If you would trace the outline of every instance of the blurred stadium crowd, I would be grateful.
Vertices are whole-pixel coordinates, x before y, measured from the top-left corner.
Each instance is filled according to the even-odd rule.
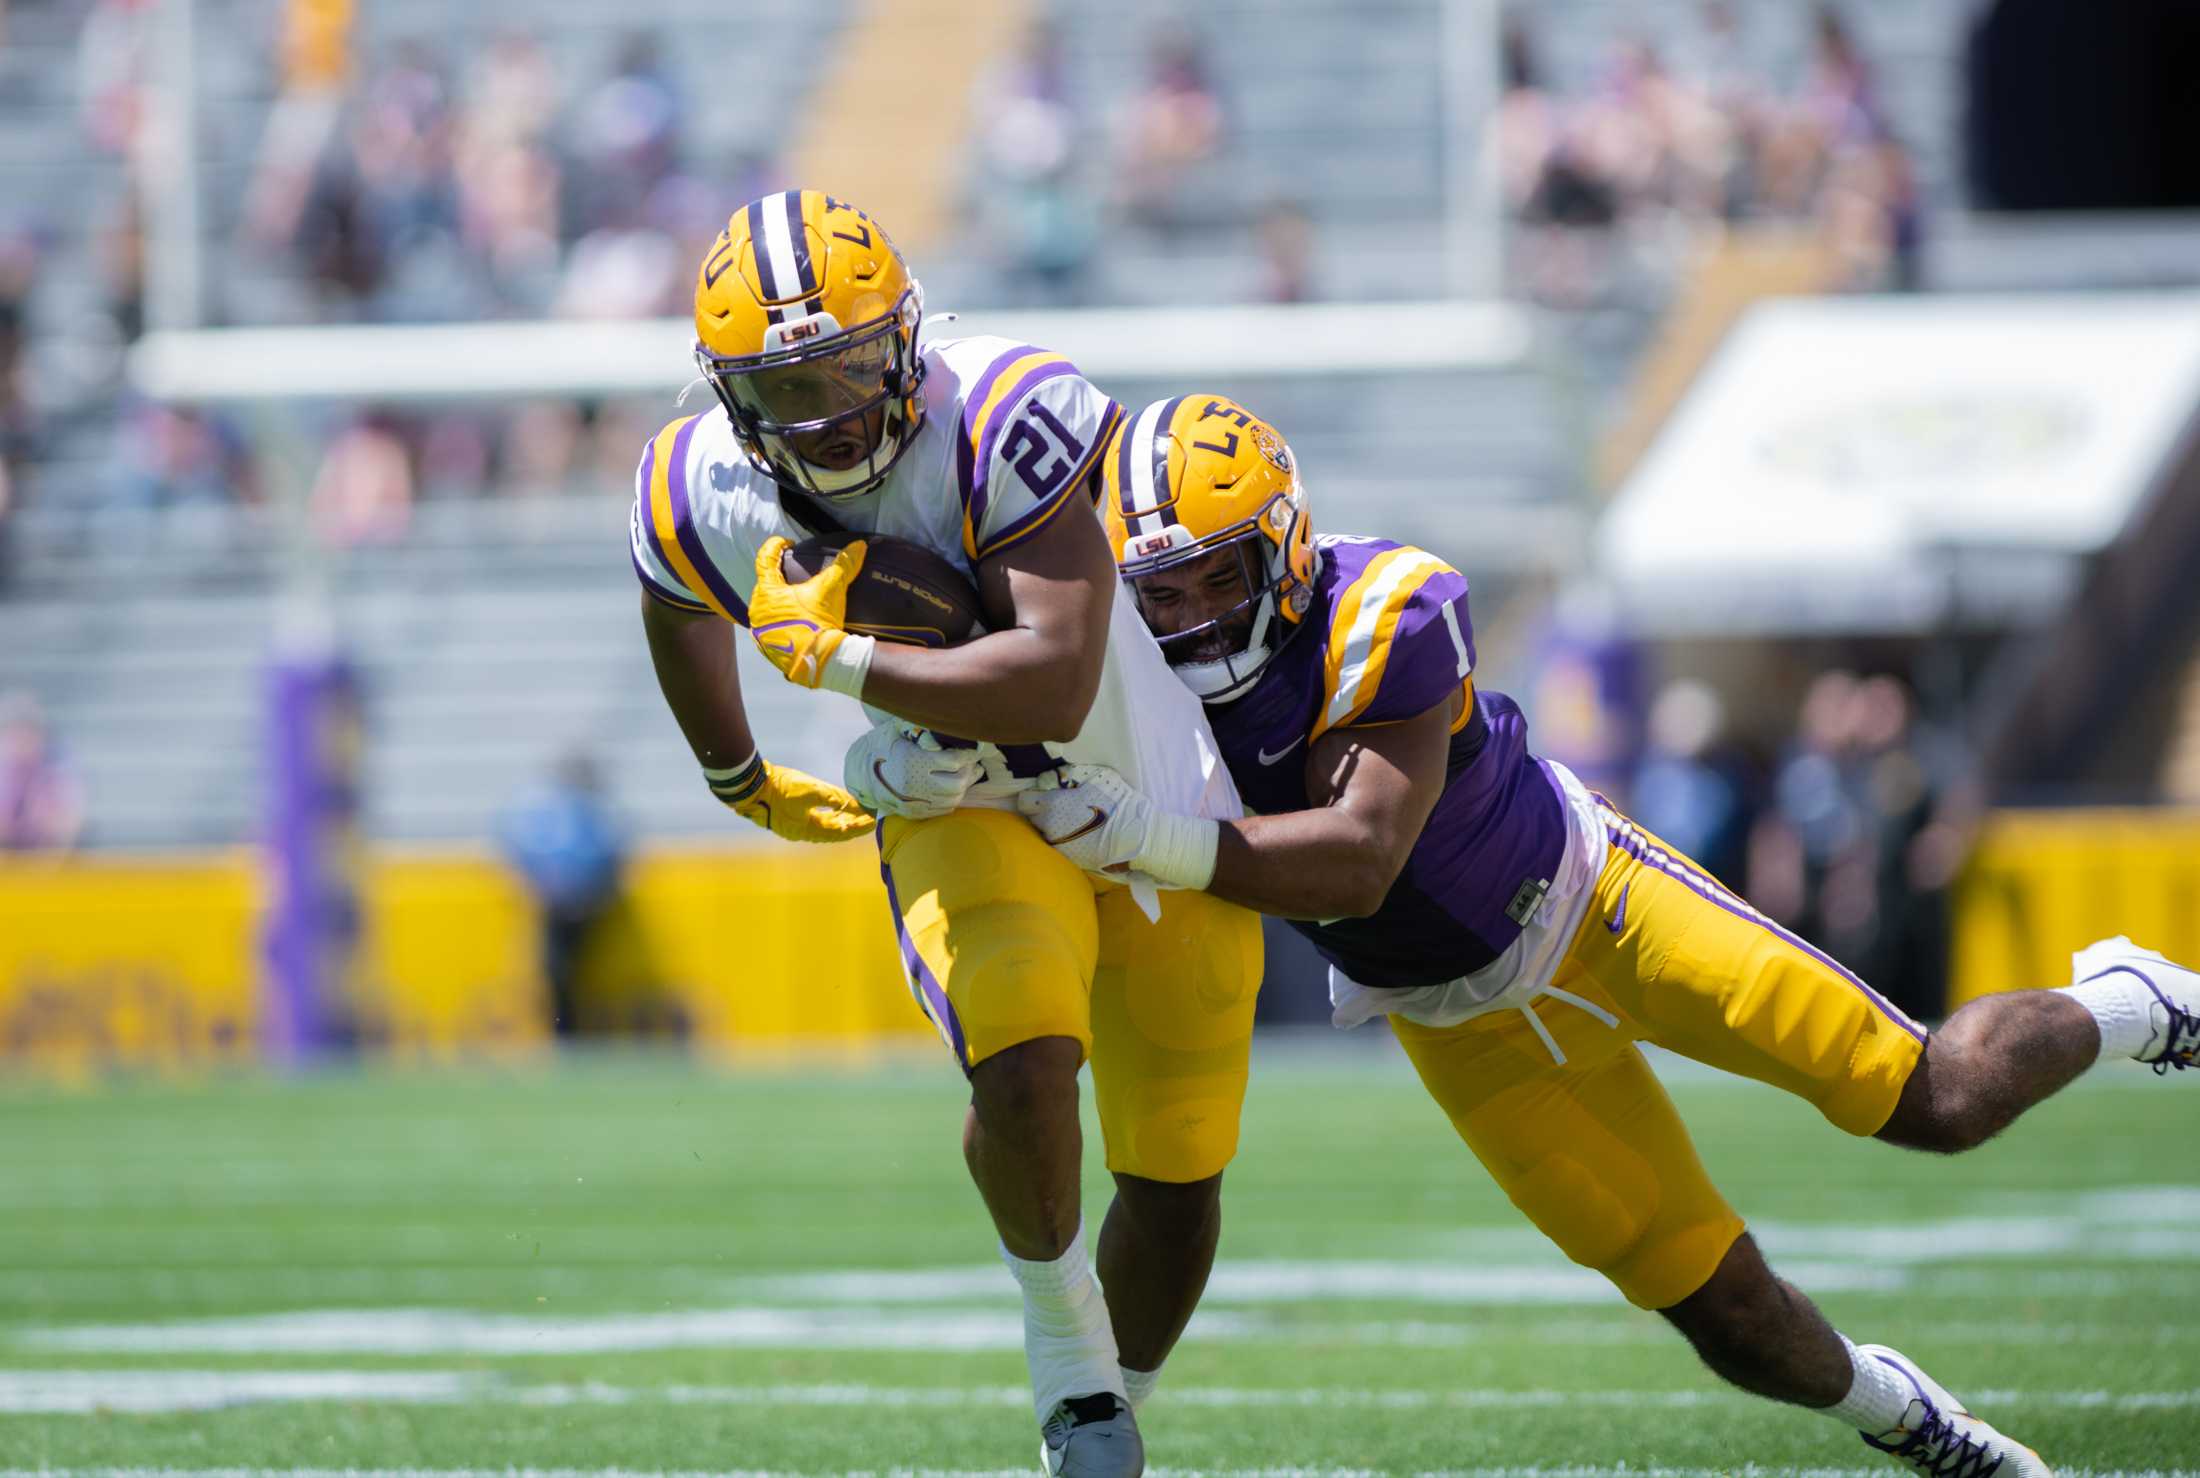
[[[347,0],[207,7],[224,45],[265,65],[254,138],[210,207],[215,318],[233,322],[409,322],[555,316],[622,318],[681,312],[694,263],[734,202],[787,183],[772,133],[700,141],[692,79],[666,56],[677,35],[653,27],[626,30],[587,71],[519,25],[459,42],[393,28]],[[1564,310],[1616,303],[1651,312],[1670,294],[1675,265],[1701,231],[1740,221],[1795,221],[1834,240],[1857,287],[1918,286],[1922,188],[1863,45],[1835,7],[1806,16],[1754,11],[1713,3],[1648,13],[1649,31],[1553,66],[1533,6],[1507,21],[1502,100],[1490,143],[1513,233],[1511,286],[1524,297]],[[1107,255],[1166,254],[1220,228],[1239,243],[1232,273],[1197,290],[1243,302],[1298,302],[1333,295],[1324,243],[1313,199],[1248,167],[1247,132],[1212,54],[1222,39],[1158,17],[1146,29],[1143,55],[1096,97],[1072,75],[1063,24],[1047,18],[973,90],[959,237],[943,253],[959,304],[1085,304],[1118,296],[1096,273]],[[116,349],[145,328],[144,173],[165,167],[149,91],[155,8],[138,0],[15,0],[15,25],[73,37],[75,143],[99,183],[65,204],[22,198],[0,215],[0,519],[42,497],[87,499],[125,515],[265,498],[252,440],[230,415],[114,401]],[[366,408],[330,433],[312,497],[316,526],[334,542],[399,539],[419,499],[623,492],[630,459],[655,407],[558,401],[446,415]],[[120,410],[127,429],[89,466],[64,432]],[[50,137],[48,96],[13,103]],[[67,489],[40,492],[48,460]]]
[[[1578,305],[1631,288],[1654,295],[1669,290],[1676,255],[1708,227],[1746,222],[1790,222],[1820,233],[1838,252],[1845,284],[1858,290],[1919,288],[1924,207],[1917,165],[1880,91],[1872,61],[1839,8],[1822,4],[1811,13],[1808,58],[1798,74],[1784,77],[1759,65],[1743,40],[1737,7],[1713,0],[1702,7],[1693,30],[1672,38],[1673,61],[1657,41],[1645,38],[1615,42],[1587,88],[1567,90],[1550,83],[1531,24],[1515,16],[1504,40],[1504,93],[1495,140],[1509,217],[1521,232],[1513,261],[1520,290],[1553,305]]]

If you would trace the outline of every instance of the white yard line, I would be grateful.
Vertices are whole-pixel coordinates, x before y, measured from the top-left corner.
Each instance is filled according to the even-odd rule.
[[[907,1387],[852,1383],[741,1385],[569,1383],[508,1383],[481,1372],[328,1370],[320,1371],[125,1370],[121,1371],[0,1371],[0,1413],[175,1412],[274,1402],[340,1401],[408,1405],[487,1403],[559,1408],[648,1405],[803,1408],[1021,1408],[1030,1398],[1021,1385]],[[1321,1409],[1391,1411],[1547,1409],[1685,1409],[1754,1402],[1754,1398],[1723,1388],[1672,1391],[1469,1388],[1450,1389],[1163,1387],[1165,1404],[1210,1409]],[[1979,1406],[2151,1411],[2200,1407],[2200,1390],[2129,1391],[2000,1391],[1973,1393]]]
[[[826,1308],[750,1307],[626,1314],[508,1315],[453,1309],[332,1309],[144,1323],[75,1325],[21,1330],[12,1342],[33,1349],[139,1354],[503,1355],[587,1354],[690,1348],[793,1348],[963,1353],[1022,1349],[1023,1329],[1010,1287],[1002,1286],[988,1308],[952,1310],[849,1304]],[[1402,1299],[1409,1272],[1436,1273],[1410,1264],[1373,1269],[1352,1264],[1325,1278],[1308,1269],[1267,1286],[1266,1304],[1370,1296],[1369,1289],[1392,1289]],[[1230,1312],[1211,1287],[1208,1308],[1196,1315],[1188,1333],[1196,1339],[1230,1342],[1288,1337],[1298,1327],[1262,1314]],[[1492,1269],[1480,1291],[1486,1303],[1557,1303],[1555,1286],[1528,1281],[1504,1298],[1505,1281]],[[1564,1281],[1576,1289],[1575,1303],[1617,1304],[1618,1297],[1602,1279],[1585,1272]],[[1354,1323],[1377,1344],[1382,1321]],[[1439,1336],[1409,1333],[1397,1343],[1436,1343]],[[1465,1292],[1457,1282],[1449,1290],[1456,1298]]]
[[[1537,1409],[1687,1409],[1726,1404],[1761,1404],[1758,1398],[1726,1388],[1678,1391],[1462,1388],[1449,1390],[1416,1389],[1164,1387],[1155,1399],[1163,1404],[1218,1409],[1336,1409],[1393,1411]],[[588,1382],[521,1386],[481,1392],[479,1398],[553,1407],[638,1404],[848,1407],[1018,1407],[1029,1401],[1024,1387],[882,1387],[854,1384],[750,1386],[623,1386]],[[1972,1393],[1978,1407],[2073,1408],[2130,1411],[2200,1407],[2200,1390],[2134,1392],[1989,1390]]]
[[[88,1413],[100,1411],[149,1412],[205,1410],[244,1404],[332,1400],[419,1404],[464,1400],[481,1394],[485,1378],[470,1373],[427,1371],[0,1371],[0,1413]]]
[[[549,1316],[501,1315],[434,1309],[331,1310],[146,1324],[73,1326],[26,1332],[21,1341],[36,1348],[135,1353],[478,1355],[578,1354],[689,1348],[797,1348],[967,1352],[1022,1348],[1022,1319],[1012,1306],[984,1312],[885,1314],[864,1311],[749,1308],[640,1314]],[[1227,1333],[1231,1316],[1219,1315],[1214,1326]]]
[[[2066,1198],[2024,1196],[2008,1211],[1911,1222],[1756,1222],[1753,1228],[1785,1276],[1816,1293],[1894,1293],[1919,1288],[1954,1297],[2005,1295],[2008,1278],[1991,1264],[2019,1259],[2048,1264],[2025,1272],[2025,1288],[2043,1294],[2124,1294],[2143,1284],[2177,1298],[2200,1290],[2200,1186],[2139,1185],[2101,1189]],[[1437,1256],[1340,1260],[1231,1260],[1218,1265],[1205,1299],[1209,1309],[1337,1300],[1473,1307],[1538,1306],[1622,1307],[1602,1278],[1568,1263],[1526,1224],[1468,1225],[1437,1237]],[[0,1270],[0,1290],[212,1296],[234,1289],[256,1301],[298,1304],[468,1296],[485,1277],[520,1278],[537,1294],[584,1294],[604,1285],[600,1267],[571,1263],[457,1271],[403,1266],[300,1267],[273,1248],[249,1266],[120,1269],[85,1264]],[[720,1264],[620,1271],[620,1284],[641,1298],[652,1288],[690,1309],[718,1300],[765,1307],[696,1313],[731,1321],[735,1343],[772,1338],[741,1331],[784,1315],[832,1341],[825,1315],[787,1316],[770,1304],[969,1306],[972,1315],[998,1309],[1010,1286],[997,1264],[855,1270],[726,1278]],[[544,1348],[642,1348],[643,1327],[630,1320],[588,1336],[571,1324],[543,1331]],[[946,1329],[945,1343],[911,1344],[887,1325],[876,1348],[995,1348],[966,1321],[925,1319]],[[458,1248],[447,1228],[407,1227],[393,1249],[401,1256],[455,1253]],[[170,1255],[239,1256],[232,1239],[167,1245]],[[570,1258],[580,1246],[568,1235],[557,1249]],[[676,1344],[700,1340],[675,1331]]]
[[[746,1306],[639,1313],[527,1315],[430,1308],[347,1308],[150,1322],[33,1327],[0,1334],[0,1341],[34,1349],[137,1354],[395,1355],[402,1356],[587,1354],[694,1348],[794,1348],[962,1353],[1021,1349],[1022,1327],[1007,1285],[978,1307],[930,1307],[897,1298],[885,1274],[820,1275],[787,1293],[835,1289],[828,1307]],[[1192,1338],[1227,1343],[1313,1338],[1405,1347],[1454,1348],[1501,1342],[1532,1342],[1538,1345],[1664,1343],[1673,1338],[1663,1326],[1636,1317],[1601,1278],[1584,1270],[1456,1269],[1418,1263],[1266,1264],[1220,1271],[1190,1331]],[[1991,1319],[1956,1322],[1964,1337],[1999,1339],[2114,1339],[2178,1345],[2200,1337],[2200,1326]],[[2035,1294],[2115,1294],[2133,1290],[2138,1275],[2047,1268],[2025,1274],[2020,1286]],[[1421,1316],[1398,1319],[1287,1319],[1260,1310],[1341,1302],[1414,1304]],[[1897,1284],[1945,1296],[1973,1294],[2006,1301],[2010,1276],[1961,1269]],[[1480,1307],[1576,1308],[1585,1311],[1537,1324],[1479,1323],[1431,1316]],[[1846,1286],[1851,1293],[1892,1291],[1882,1273],[1850,1282],[1799,1280],[1819,1292]],[[914,1275],[919,1289],[938,1293],[960,1284],[937,1272]],[[884,1295],[872,1303],[854,1296],[864,1286]],[[2144,1278],[2147,1288],[2163,1291],[2162,1273]]]

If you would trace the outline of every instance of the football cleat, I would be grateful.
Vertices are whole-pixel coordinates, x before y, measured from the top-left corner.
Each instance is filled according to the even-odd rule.
[[[1860,1432],[1861,1439],[1868,1445],[1934,1478],[2053,1478],[2053,1471],[2034,1451],[2006,1437],[1964,1409],[1958,1400],[1900,1353],[1883,1345],[1859,1345],[1858,1354],[1880,1360],[1905,1378],[1915,1393],[1899,1425],[1881,1433]]]
[[[2172,962],[2158,952],[2137,946],[2126,936],[2117,936],[2089,946],[2073,956],[2073,984],[2083,984],[2118,972],[2134,977],[2152,997],[2148,1008],[2151,1034],[2135,1059],[2153,1065],[2157,1074],[2194,1067],[2200,1060],[2200,974]]]
[[[1120,1397],[1104,1392],[1062,1401],[1042,1425],[1041,1471],[1064,1478],[1135,1478],[1144,1472],[1144,1444],[1131,1409]]]

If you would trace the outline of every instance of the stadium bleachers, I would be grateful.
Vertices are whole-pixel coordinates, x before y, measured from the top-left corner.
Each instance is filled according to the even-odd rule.
[[[33,4],[13,9],[0,59],[0,185],[53,234],[34,309],[51,412],[31,505],[14,528],[16,584],[1,606],[0,689],[26,687],[46,703],[92,794],[95,838],[117,844],[234,843],[254,832],[259,671],[278,639],[294,550],[263,511],[182,510],[140,518],[106,506],[119,368],[114,351],[71,337],[99,294],[90,242],[123,174],[84,139],[73,87],[78,6]],[[502,799],[562,746],[583,741],[607,758],[618,801],[642,830],[680,831],[715,823],[639,656],[623,542],[623,488],[548,505],[423,502],[401,544],[329,557],[342,626],[367,674],[375,735],[369,829],[393,837],[479,837]],[[1230,0],[1203,11],[1197,32],[1226,111],[1226,149],[1201,180],[1214,221],[1193,233],[1112,227],[1095,264],[1094,300],[1129,304],[1241,300],[1249,294],[1255,211],[1288,197],[1313,219],[1319,288],[1334,299],[1405,297],[1433,292],[1445,163],[1437,129],[1442,6],[1433,0],[1351,6]],[[1533,364],[1473,374],[1242,378],[1228,387],[1288,430],[1331,528],[1376,528],[1431,544],[1480,578],[1537,561],[1584,524],[1589,447],[1603,409],[1647,337],[1656,304],[1651,299],[1546,315]],[[651,10],[691,109],[689,151],[702,174],[739,152],[779,148],[816,75],[797,39],[828,35],[852,7],[814,0],[670,1]],[[2189,226],[2138,234],[2057,227],[1978,226],[1944,212],[1932,228],[1935,267],[1958,287],[2173,281],[2192,259]],[[1846,6],[1936,204],[1958,199],[1956,138],[1962,7]],[[198,75],[209,227],[229,242],[274,85],[262,57],[276,17],[267,0],[203,0]],[[361,7],[361,52],[371,59],[424,35],[455,59],[519,25],[541,38],[569,98],[602,75],[602,58],[633,18],[621,0],[571,0],[546,24],[516,0],[460,8],[404,0]],[[1120,7],[1054,7],[1093,159],[1105,164],[1111,104],[1135,92],[1171,6],[1139,0]],[[1600,0],[1552,0],[1521,8],[1555,87],[1586,89],[1606,63],[1614,15]],[[304,312],[299,286],[279,265],[222,245],[211,267],[218,314],[281,320]],[[749,685],[776,753],[830,774],[844,723],[764,678]],[[918,263],[936,308],[979,307],[998,296],[983,241],[941,242]],[[1808,17],[1786,6],[1739,6],[1750,65],[1787,82],[1804,67]],[[1698,6],[1665,0],[1626,15],[1678,67],[1694,65]],[[1182,386],[1121,382],[1106,387],[1132,404]]]

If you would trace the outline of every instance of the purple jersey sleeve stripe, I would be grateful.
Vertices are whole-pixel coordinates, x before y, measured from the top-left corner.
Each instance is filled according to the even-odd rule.
[[[1040,384],[1049,379],[1080,374],[1067,360],[1056,359],[1027,370],[1012,383],[992,413],[987,416],[972,438],[975,448],[976,489],[981,505],[986,495],[988,473],[1000,439],[1026,397]],[[974,528],[982,517],[982,513],[973,519]]]
[[[646,482],[630,516],[630,562],[647,591],[662,602],[680,608],[707,612],[710,608],[682,586],[659,579],[642,556],[646,548],[652,559],[658,559],[652,536],[645,531],[645,502],[649,496]],[[646,480],[651,459],[650,450],[645,446],[641,475]]]
[[[1337,722],[1341,724],[1368,724],[1401,721],[1440,704],[1450,704],[1472,673],[1473,640],[1466,612],[1467,580],[1455,570],[1442,566],[1410,583],[1390,603],[1397,613],[1382,664],[1369,690],[1361,691],[1353,713]]]
[[[1027,511],[997,532],[976,551],[976,557],[988,557],[1026,539],[1052,520],[1062,507],[1076,499],[1080,489],[1105,454],[1109,437],[1122,415],[1122,407],[1112,401],[1099,433],[1081,461],[1064,480],[1055,495]]]
[[[1053,497],[1031,509],[1002,529],[976,550],[974,557],[981,559],[993,556],[1037,533],[1066,505],[1075,499],[1077,484],[1076,480],[1067,480]]]
[[[1012,364],[1025,357],[1044,352],[1029,344],[1016,344],[994,358],[965,397],[962,414],[962,431],[965,442],[975,443],[978,429],[976,419],[999,378]]]
[[[630,548],[630,558],[636,573],[648,595],[664,604],[685,611],[709,613],[709,606],[679,593],[656,579],[643,564],[639,555]]]
[[[965,1035],[951,1001],[908,933],[890,868],[882,858],[880,870],[887,891],[897,939],[911,992],[923,1012],[935,1025],[967,1076],[972,1067]]]
[[[695,527],[687,486],[688,451],[696,428],[705,418],[697,416],[689,419],[678,431],[668,460],[667,480],[676,536],[682,550],[720,604],[739,624],[746,625],[749,619],[746,604],[715,565]]]
[[[1093,475],[1105,458],[1110,442],[1122,425],[1127,414],[1126,408],[1111,398],[1108,410],[1094,440],[1093,447],[1088,461],[1071,480],[1074,485]],[[1094,477],[1091,500],[1095,510],[1099,510],[1105,497],[1105,477]]]
[[[958,491],[965,514],[965,552],[975,558],[977,530],[982,523],[986,506],[985,463],[978,453],[983,427],[978,423],[981,412],[1003,374],[1019,360],[1046,352],[1027,344],[1017,344],[995,356],[964,398],[960,415],[957,454]]]
[[[1777,923],[1672,852],[1653,843],[1637,825],[1619,813],[1607,811],[1606,826],[1612,842],[1633,857],[1679,881],[1726,912],[1752,924],[1819,963],[1865,997],[1878,1012],[1921,1043],[1928,1038],[1925,1030],[1842,964]]]

